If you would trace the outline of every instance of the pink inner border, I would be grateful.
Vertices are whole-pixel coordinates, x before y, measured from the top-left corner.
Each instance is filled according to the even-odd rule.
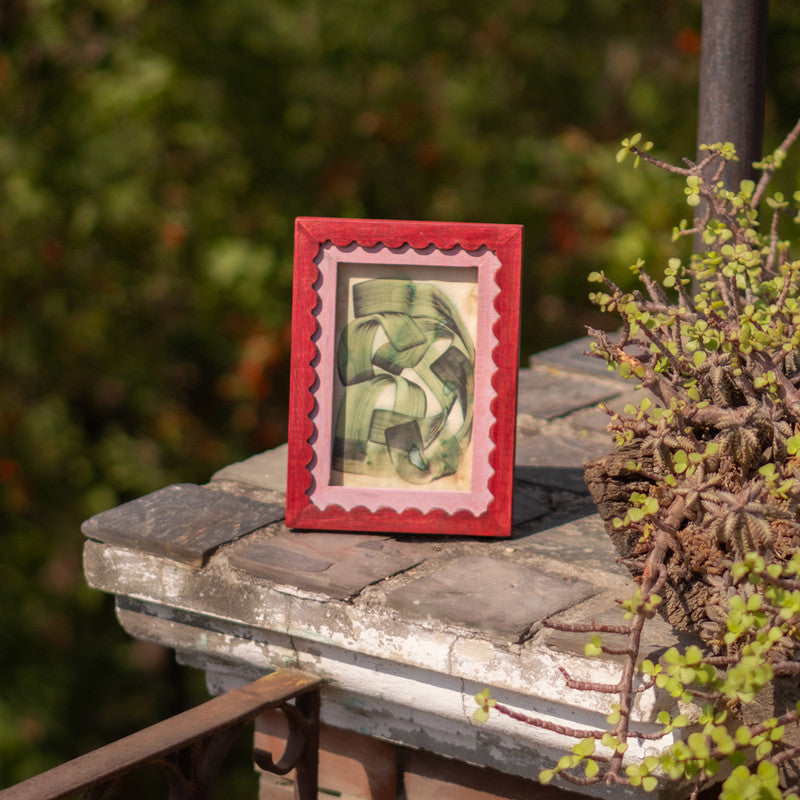
[[[439,508],[450,514],[466,509],[477,516],[486,511],[492,498],[488,483],[493,471],[488,458],[495,444],[490,439],[491,426],[494,422],[490,406],[495,394],[491,381],[494,371],[493,351],[497,343],[492,329],[499,316],[494,302],[500,290],[494,278],[501,265],[496,256],[485,247],[475,251],[467,251],[458,246],[445,252],[431,245],[423,250],[416,250],[407,245],[400,248],[388,248],[381,244],[366,249],[354,244],[341,248],[327,242],[321,246],[315,261],[320,271],[320,284],[317,288],[319,304],[314,313],[319,322],[317,344],[319,361],[316,367],[318,381],[312,391],[316,404],[310,416],[316,427],[315,435],[311,440],[316,462],[311,470],[314,481],[309,492],[310,501],[321,510],[336,504],[346,511],[362,506],[373,512],[387,505],[398,513],[413,508],[424,514]],[[473,428],[473,459],[470,491],[425,491],[424,487],[408,489],[349,487],[330,485],[331,444],[333,433],[333,387],[335,363],[335,322],[338,267],[339,262],[439,267],[477,267],[478,283],[478,307]]]

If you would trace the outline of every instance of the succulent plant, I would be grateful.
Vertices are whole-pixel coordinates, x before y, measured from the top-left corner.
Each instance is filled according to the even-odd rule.
[[[724,761],[729,772],[721,788],[720,800],[750,797],[800,800],[800,502],[800,265],[781,236],[781,221],[790,214],[790,203],[779,192],[766,197],[767,185],[800,132],[800,121],[776,151],[757,166],[762,177],[733,189],[723,184],[724,167],[737,155],[729,142],[707,145],[700,160],[675,166],[655,158],[638,134],[624,141],[617,160],[632,156],[685,178],[685,197],[696,218],[674,228],[674,239],[693,236],[698,246],[689,259],[671,258],[657,282],[638,261],[633,268],[643,288],[627,292],[599,271],[589,277],[601,286],[591,297],[602,310],[618,314],[623,325],[616,335],[590,329],[592,354],[641,386],[641,400],[609,415],[615,450],[586,464],[586,481],[623,564],[631,570],[637,586],[633,596],[621,602],[625,625],[544,623],[549,627],[591,634],[585,655],[623,657],[618,682],[609,685],[576,680],[561,669],[570,687],[613,696],[605,729],[568,728],[524,715],[492,700],[487,691],[477,696],[479,721],[494,711],[578,740],[553,768],[542,771],[539,779],[546,784],[557,776],[573,784],[630,785],[653,791],[667,781],[688,785],[692,800],[715,780]],[[694,632],[705,647],[669,648],[657,663],[641,656],[642,628],[659,610],[676,627]],[[661,732],[642,731],[633,718],[635,696],[650,688],[671,695],[676,705],[657,714]],[[674,743],[635,762],[626,755],[631,740],[655,739],[674,734]],[[769,224],[762,229],[758,212],[762,204],[768,206]],[[605,645],[603,635],[625,638]]]
[[[625,377],[637,380],[644,391],[642,400],[611,416],[609,428],[618,447],[614,453],[588,464],[587,481],[619,552],[633,572],[639,574],[657,529],[669,536],[664,612],[675,627],[693,629],[717,651],[725,645],[729,597],[748,588],[736,587],[731,566],[753,551],[770,560],[787,561],[800,544],[800,263],[791,257],[788,243],[779,237],[779,223],[790,205],[780,193],[764,198],[767,184],[795,134],[763,164],[760,183],[744,180],[736,192],[726,187],[721,178],[727,162],[737,156],[731,144],[707,145],[703,160],[679,167],[664,163],[626,140],[622,149],[685,178],[687,203],[699,213],[693,225],[682,222],[674,231],[675,238],[694,236],[704,247],[687,260],[669,259],[662,282],[655,281],[639,262],[633,267],[644,289],[625,292],[599,271],[589,276],[602,287],[591,298],[602,310],[618,313],[623,327],[616,337],[591,329],[592,353]],[[763,198],[773,213],[767,231],[760,229],[758,208]]]

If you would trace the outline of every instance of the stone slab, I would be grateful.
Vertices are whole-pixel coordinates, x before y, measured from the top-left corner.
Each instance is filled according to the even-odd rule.
[[[482,630],[488,629],[521,640],[535,622],[586,599],[601,590],[583,580],[572,580],[531,567],[506,560],[483,555],[456,558],[438,571],[415,580],[389,593],[386,600],[389,606],[409,615],[429,617]]]
[[[590,436],[567,437],[562,435],[544,433],[536,435],[522,437],[517,441],[515,475],[517,480],[558,489],[564,489],[581,494],[589,494],[583,479],[583,461],[605,454],[611,447],[605,438]]]
[[[590,350],[591,338],[586,336],[535,354],[530,359],[531,366],[550,366],[576,373],[595,375],[623,385],[628,383],[616,372],[609,371],[604,361],[589,355],[583,355]]]
[[[82,532],[89,538],[163,556],[191,566],[202,566],[214,551],[224,544],[284,517],[284,508],[277,504],[260,502],[191,484],[175,484],[92,517],[83,523]]]
[[[242,461],[231,464],[218,471],[212,476],[212,480],[231,480],[279,492],[286,494],[287,474],[288,444],[284,444],[271,450],[264,452]]]
[[[321,593],[337,599],[346,600],[358,594],[367,586],[410,568],[421,562],[430,551],[427,545],[411,542],[403,542],[384,536],[332,533],[291,533],[281,534],[262,541],[245,541],[231,553],[229,560],[232,566],[271,581],[303,590]]]
[[[600,571],[627,576],[629,571],[615,562],[617,553],[600,517],[594,512],[556,527],[546,527],[542,524],[540,530],[525,531],[526,526],[522,526],[515,532],[514,547],[546,557],[570,566],[578,577]]]
[[[514,489],[513,512],[513,526],[517,527],[541,518],[551,512],[552,510],[546,491],[540,487],[519,481],[515,482]]]
[[[569,415],[567,421],[577,428],[606,433],[606,428],[610,420],[609,415],[595,406],[581,409]],[[660,404],[653,395],[641,389],[634,388],[635,384],[631,383],[627,390],[610,399],[607,404],[612,411],[621,412],[628,403],[639,405],[644,397],[648,396],[653,402]],[[608,433],[609,449],[611,449],[611,437]]]
[[[517,413],[522,414],[529,414],[536,418],[548,420],[558,418],[582,408],[596,406],[599,402],[610,399],[619,394],[619,388],[613,384],[565,373],[546,367],[535,367],[528,370],[520,370],[518,381],[518,396]]]

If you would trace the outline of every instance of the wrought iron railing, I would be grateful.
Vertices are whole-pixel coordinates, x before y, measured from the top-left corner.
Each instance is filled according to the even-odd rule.
[[[50,800],[78,796],[85,800],[99,800],[118,779],[141,767],[156,764],[164,767],[169,785],[169,800],[206,800],[229,748],[244,728],[266,708],[280,708],[287,717],[289,732],[284,753],[276,763],[270,754],[258,749],[254,753],[255,762],[264,770],[283,775],[295,768],[295,797],[299,800],[316,800],[319,750],[319,679],[297,671],[279,670],[243,687],[229,691],[203,704],[1,791],[0,800]]]

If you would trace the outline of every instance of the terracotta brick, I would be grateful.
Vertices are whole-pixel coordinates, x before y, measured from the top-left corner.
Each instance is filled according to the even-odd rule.
[[[554,787],[541,785],[537,782],[502,773],[493,769],[478,767],[442,757],[428,752],[404,750],[401,760],[404,766],[405,800],[586,800],[585,796]]]
[[[294,789],[293,782],[281,777],[268,773],[262,772],[259,778],[259,791],[258,800],[294,800]]]
[[[352,800],[396,800],[398,791],[397,751],[394,745],[362,734],[322,725],[320,732],[320,764],[319,781],[320,789],[338,793]],[[277,762],[283,750],[287,733],[286,721],[280,711],[271,711],[263,714],[256,720],[255,746],[270,752]],[[262,780],[262,800],[273,800],[267,790],[272,787]],[[285,777],[292,779],[293,771]],[[279,799],[283,794],[275,794]]]

